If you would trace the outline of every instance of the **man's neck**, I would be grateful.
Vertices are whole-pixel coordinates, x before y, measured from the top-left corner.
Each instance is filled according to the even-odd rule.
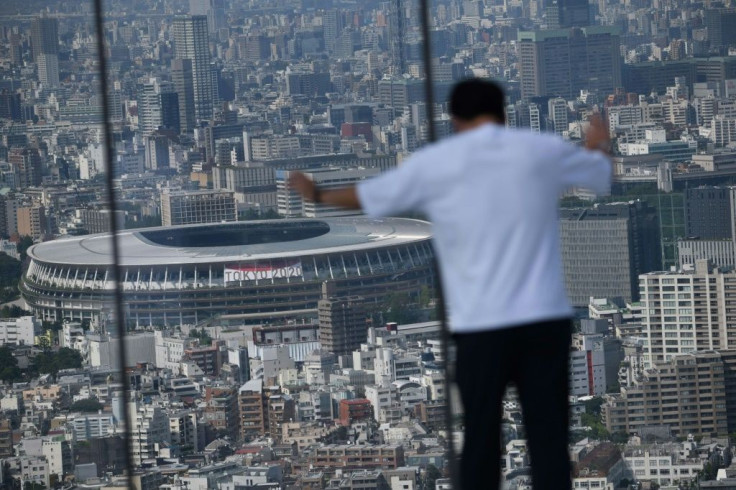
[[[476,129],[483,125],[490,124],[498,125],[499,123],[498,119],[492,116],[482,115],[467,121],[463,121],[457,125],[457,131],[462,132]]]

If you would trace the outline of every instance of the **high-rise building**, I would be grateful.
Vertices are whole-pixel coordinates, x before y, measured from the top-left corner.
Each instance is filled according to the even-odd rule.
[[[191,60],[193,87],[194,110],[195,116],[198,120],[208,120],[212,118],[216,92],[213,83],[211,60],[209,48],[207,17],[200,15],[177,17],[173,22],[173,33],[176,59],[186,59]]]
[[[644,379],[635,385],[621,388],[621,394],[613,397],[600,408],[607,430],[613,433],[619,432],[634,433],[647,426],[668,425],[674,436],[683,437],[692,434],[709,436],[728,434],[728,425],[726,395],[726,377],[724,373],[724,363],[719,352],[704,352],[680,355],[646,372]]]
[[[31,45],[34,62],[38,62],[38,57],[43,54],[48,55],[58,56],[59,49],[58,22],[57,18],[41,17],[36,17],[31,24]]]
[[[162,81],[152,77],[148,82],[141,84],[138,88],[138,106],[139,128],[143,134],[150,134],[161,128],[169,129],[178,132],[180,128],[178,95],[175,90],[175,85],[171,82]]]
[[[561,29],[573,27],[584,27],[592,25],[590,6],[588,0],[556,0],[547,8],[548,22],[549,29]]]
[[[405,79],[383,79],[378,82],[378,98],[380,103],[396,108],[401,109],[408,106],[413,103],[420,102],[424,99],[424,88],[423,81],[419,79]]]
[[[170,167],[169,144],[169,139],[166,135],[154,133],[145,138],[145,168],[152,170],[157,170]]]
[[[342,31],[344,26],[342,21],[343,19],[340,11],[336,9],[329,9],[324,12],[322,16],[322,22],[325,45],[328,51],[331,52],[335,49],[335,42]]]
[[[238,402],[238,395],[236,389],[231,387],[206,386],[205,389],[205,401],[206,405],[204,409],[203,416],[205,423],[212,427],[217,434],[228,434],[233,440],[237,439],[239,431]]]
[[[220,190],[184,191],[171,191],[165,190],[161,194],[162,226],[204,223],[217,223],[237,220],[237,207],[232,192]]]
[[[568,112],[567,103],[565,99],[558,97],[557,98],[553,98],[548,101],[548,113],[552,128],[547,128],[560,135],[564,132],[568,130]]]
[[[698,187],[685,190],[685,219],[686,233],[688,237],[697,237],[701,239],[728,239],[734,237],[733,226],[736,208],[736,189],[725,187]]]
[[[173,59],[171,67],[171,76],[178,99],[179,117],[180,131],[184,133],[192,132],[195,126],[195,111],[192,63],[191,59]]]
[[[42,179],[42,158],[37,149],[16,147],[9,150],[8,157],[8,161],[14,174],[16,189],[21,190],[28,187],[41,185]]]
[[[637,299],[639,295],[638,276],[643,273],[661,269],[661,250],[658,220],[655,209],[642,202],[637,202],[630,204],[610,204],[588,209],[562,209],[560,226],[564,272],[569,296],[573,306],[586,307],[591,297],[620,298],[628,302]]]
[[[591,26],[582,28],[534,31],[520,31],[518,36],[519,44],[521,87],[522,97],[527,98],[538,96],[557,96],[569,99],[578,95],[582,89],[592,93],[609,94],[621,85],[621,63],[619,50],[620,40],[614,27]]]
[[[406,71],[405,40],[406,24],[404,0],[389,0],[389,25],[389,40],[391,65],[394,75],[399,76],[403,75]]]
[[[697,350],[714,350],[731,349],[736,346],[736,314],[731,307],[731,290],[736,287],[736,272],[714,268],[707,260],[697,260],[693,270],[674,272],[654,272],[642,275],[640,279],[640,293],[643,313],[642,326],[647,342],[645,347],[644,362],[646,366],[652,366],[659,362],[664,362],[679,354],[687,353]]]
[[[179,133],[181,129],[179,109],[179,95],[173,90],[172,86],[170,91],[167,86],[166,91],[162,91],[159,95],[161,112],[161,128]]]
[[[207,16],[209,32],[213,35],[217,33],[219,29],[226,26],[224,4],[223,0],[189,0],[189,11],[190,15],[202,15]]]
[[[0,92],[0,118],[7,119],[11,119],[14,121],[21,121],[21,93],[10,91],[6,89],[2,89]]]
[[[319,328],[320,343],[323,350],[339,355],[345,355],[359,349],[361,344],[366,342],[368,329],[369,317],[361,297],[325,297],[318,302]]]
[[[710,46],[714,48],[721,48],[736,45],[736,31],[733,27],[736,23],[736,9],[732,8],[723,8],[719,9],[707,9],[704,13],[704,22],[707,29],[707,39],[710,43]]]
[[[47,233],[48,229],[45,208],[39,205],[34,205],[30,206],[22,206],[17,209],[17,218],[18,234],[21,236],[29,236],[35,240],[41,239],[43,235]]]
[[[38,80],[46,87],[58,87],[60,83],[58,55],[52,54],[40,53],[37,58]]]
[[[268,421],[268,399],[265,392],[262,379],[255,379],[249,381],[242,385],[238,392],[239,425],[240,431],[240,440],[247,440],[253,437],[262,436],[266,434]]]
[[[149,134],[158,129],[161,124],[161,113],[160,100],[155,79],[152,79],[147,82],[139,85],[137,90],[138,102],[137,100],[138,110],[138,123],[139,129],[142,133]]]

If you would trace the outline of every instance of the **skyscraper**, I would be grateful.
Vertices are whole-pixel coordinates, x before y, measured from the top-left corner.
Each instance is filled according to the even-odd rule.
[[[195,125],[195,116],[194,93],[192,66],[192,61],[188,59],[174,59],[172,62],[171,73],[174,89],[178,96],[179,116],[180,130],[185,133],[192,131]]]
[[[336,41],[338,37],[341,33],[343,28],[342,17],[339,11],[335,9],[324,11],[322,18],[323,28],[323,32],[325,43],[328,52],[332,52],[334,50]]]
[[[726,47],[736,44],[736,29],[732,29],[736,22],[736,9],[731,8],[729,9],[709,9],[704,11],[704,22],[707,28],[707,38],[710,43],[711,47],[716,48]]]
[[[42,53],[37,57],[38,80],[44,85],[48,87],[58,87],[60,82],[58,56],[53,54],[48,54]]]
[[[406,61],[404,49],[405,21],[406,23],[403,0],[390,0],[389,7],[389,41],[391,65],[395,75],[402,75],[406,70]]]
[[[194,111],[197,120],[207,120],[212,118],[215,92],[213,82],[210,53],[208,43],[208,37],[207,16],[195,15],[194,16],[178,17],[173,24],[175,55],[177,59],[191,60],[193,87]]]
[[[224,4],[223,0],[189,0],[189,11],[190,15],[202,15],[207,16],[209,33],[216,35],[218,30],[226,25]]]
[[[520,31],[518,36],[519,42],[521,86],[522,97],[527,98],[538,96],[557,96],[569,99],[578,95],[582,89],[592,93],[609,94],[621,85],[621,62],[619,50],[620,40],[615,28],[598,26],[584,28],[534,31]]]
[[[42,180],[42,168],[43,164],[41,156],[37,149],[16,147],[10,149],[8,156],[8,161],[15,178],[15,186],[18,191],[28,187],[40,185]]]
[[[587,306],[591,297],[621,298],[627,301],[637,300],[639,292],[639,274],[661,269],[660,238],[657,214],[653,208],[642,202],[637,202],[630,204],[616,204],[602,205],[589,209],[562,209],[560,228],[564,271],[570,300],[573,305],[579,307]]]
[[[56,18],[38,17],[32,21],[31,28],[31,43],[33,58],[37,65],[39,81],[46,86],[55,87],[59,85],[58,39],[58,22]]]
[[[736,210],[736,189],[725,187],[699,187],[685,190],[685,216],[686,234],[690,237],[697,237],[703,239],[726,239],[733,238],[733,222],[732,210]]]
[[[547,10],[549,28],[556,29],[574,27],[585,27],[590,25],[590,5],[587,0],[556,0]]]
[[[141,84],[138,89],[138,101],[139,129],[145,134],[149,134],[161,128],[165,128],[179,132],[180,126],[179,118],[178,97],[173,83],[151,78],[148,82]]]
[[[58,22],[56,18],[38,17],[32,21],[31,28],[31,44],[34,62],[38,62],[38,57],[42,54],[58,56]]]

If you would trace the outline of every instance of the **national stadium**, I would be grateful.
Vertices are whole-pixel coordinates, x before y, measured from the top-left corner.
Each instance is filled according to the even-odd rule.
[[[367,301],[382,301],[389,292],[419,293],[423,286],[431,286],[434,275],[429,223],[399,218],[373,219],[362,217],[272,220],[163,227],[121,231],[118,236],[120,245],[125,317],[130,326],[161,326],[192,325],[217,317],[242,324],[274,324],[317,315],[317,304],[326,289],[333,296],[361,296]],[[40,243],[28,248],[30,263],[20,285],[21,295],[35,315],[49,321],[92,319],[111,307],[114,288],[110,234],[95,234]]]

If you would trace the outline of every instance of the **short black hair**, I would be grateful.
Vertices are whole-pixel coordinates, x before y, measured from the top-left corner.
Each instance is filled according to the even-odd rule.
[[[458,82],[453,88],[450,97],[449,106],[451,115],[459,119],[468,121],[480,116],[493,116],[501,123],[505,123],[504,92],[500,85],[491,81],[478,78],[471,78]]]

